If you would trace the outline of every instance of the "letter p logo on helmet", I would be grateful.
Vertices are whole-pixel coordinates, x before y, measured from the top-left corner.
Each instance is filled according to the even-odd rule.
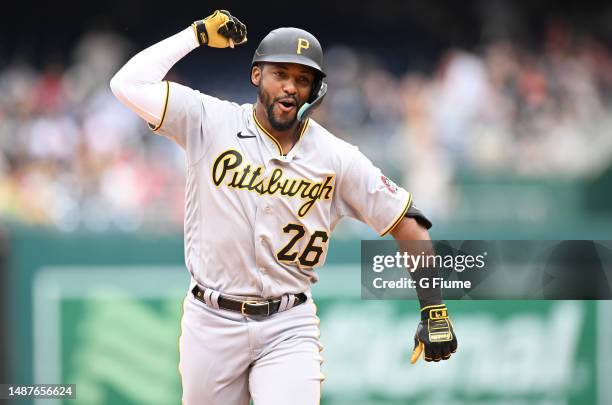
[[[297,47],[296,54],[301,54],[302,49],[308,49],[310,45],[309,41],[303,38],[298,38],[298,42]]]

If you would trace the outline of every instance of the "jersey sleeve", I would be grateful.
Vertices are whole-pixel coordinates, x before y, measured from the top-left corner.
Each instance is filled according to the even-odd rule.
[[[197,91],[176,83],[163,80],[167,73],[180,59],[199,46],[192,27],[188,27],[180,32],[157,43],[143,50],[130,59],[114,76],[110,82],[111,89],[117,99],[145,120],[153,131],[174,141],[186,150],[189,161],[194,163],[203,155],[209,146],[213,133],[208,129],[222,118],[229,118],[227,112],[231,104],[209,96],[204,95]]]
[[[408,211],[412,203],[412,194],[398,186],[384,175],[379,168],[375,167],[368,158],[355,148],[354,152],[346,154],[344,159],[350,159],[342,166],[346,168],[342,171],[337,193],[339,200],[339,206],[341,215],[357,219],[367,224],[382,236],[386,235],[398,224]]]
[[[239,108],[236,104],[213,97],[174,82],[166,82],[166,97],[160,122],[156,125],[149,123],[151,130],[174,141],[185,149],[190,163],[196,163],[206,153],[214,139],[214,128],[222,128],[223,120],[231,121],[231,117]]]

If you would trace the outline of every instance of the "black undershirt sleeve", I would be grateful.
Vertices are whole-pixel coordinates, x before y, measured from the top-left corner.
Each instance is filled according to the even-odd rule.
[[[432,226],[432,222],[424,215],[420,209],[419,209],[412,203],[410,207],[404,216],[406,217],[413,218],[421,225],[427,229],[429,230]]]

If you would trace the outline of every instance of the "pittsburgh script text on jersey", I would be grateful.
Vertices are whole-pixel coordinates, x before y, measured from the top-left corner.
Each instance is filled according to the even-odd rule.
[[[232,178],[226,183],[228,187],[253,191],[261,195],[268,194],[272,195],[278,193],[283,196],[296,197],[307,200],[300,207],[297,214],[301,217],[305,216],[319,199],[329,200],[332,196],[334,175],[328,175],[323,182],[316,182],[302,178],[293,178],[285,177],[282,168],[275,168],[268,178],[262,175],[265,170],[263,166],[259,166],[248,163],[243,164],[244,159],[241,153],[235,150],[227,150],[219,155],[214,161],[212,175],[215,185],[219,186],[229,172],[233,172]]]

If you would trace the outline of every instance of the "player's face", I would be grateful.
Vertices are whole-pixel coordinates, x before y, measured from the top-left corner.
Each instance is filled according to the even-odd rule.
[[[260,73],[258,91],[258,98],[265,108],[268,119],[271,125],[275,130],[282,131],[290,129],[295,123],[297,119],[297,113],[299,109],[309,98],[315,77],[313,70],[307,67],[297,64],[267,63],[264,64]]]

